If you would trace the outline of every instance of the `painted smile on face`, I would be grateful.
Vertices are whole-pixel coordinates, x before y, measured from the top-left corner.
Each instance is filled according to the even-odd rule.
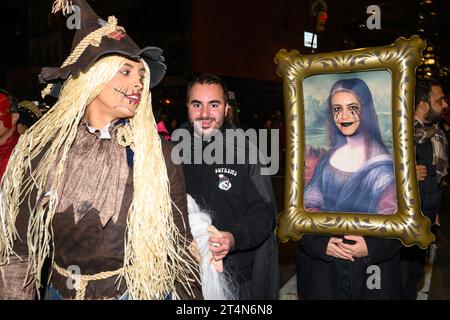
[[[119,96],[128,100],[128,104],[129,104],[136,107],[132,109],[128,106],[123,106],[119,105],[114,107],[117,108],[124,107],[134,112],[137,107],[140,103],[141,99],[141,95],[140,92],[133,93],[127,94],[127,89],[123,87],[119,86],[121,87],[114,87],[114,94],[115,96]]]
[[[360,126],[361,112],[361,106],[359,101],[353,93],[347,92],[337,92],[332,98],[331,104],[334,122],[341,133],[346,136],[350,136],[354,134]]]

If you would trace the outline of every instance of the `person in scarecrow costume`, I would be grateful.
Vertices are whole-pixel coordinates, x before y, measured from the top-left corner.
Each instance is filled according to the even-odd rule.
[[[49,259],[51,267],[45,297],[49,299],[201,299],[195,245],[188,227],[186,197],[182,168],[173,164],[170,158],[171,144],[159,138],[152,112],[150,88],[159,83],[166,71],[161,49],[154,47],[139,49],[112,15],[107,22],[98,17],[85,0],[57,0],[53,5],[53,12],[71,13],[72,5],[79,6],[81,14],[81,28],[76,31],[71,54],[60,68],[43,68],[40,76],[48,85],[43,93],[58,96],[56,104],[31,128],[22,135],[12,155],[1,185],[0,218],[0,298],[30,299],[44,284],[42,274]]]

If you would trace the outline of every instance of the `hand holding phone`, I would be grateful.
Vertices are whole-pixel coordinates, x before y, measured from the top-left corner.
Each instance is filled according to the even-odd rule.
[[[342,242],[346,244],[353,245],[357,242],[356,241],[348,239],[345,238],[344,235],[332,235],[332,237],[334,237],[339,238],[344,240]]]

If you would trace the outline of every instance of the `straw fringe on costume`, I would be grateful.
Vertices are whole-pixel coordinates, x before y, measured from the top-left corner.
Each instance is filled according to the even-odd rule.
[[[57,13],[55,12],[61,11],[65,15],[71,12],[71,9],[68,9],[72,7],[72,1],[68,0],[57,0],[53,3],[52,8],[52,13]]]
[[[58,205],[58,191],[62,180],[69,151],[75,138],[78,126],[84,115],[86,108],[125,62],[123,57],[109,56],[96,62],[86,73],[82,73],[76,78],[70,76],[64,85],[57,103],[28,131],[21,137],[11,157],[3,179],[1,188],[3,192],[0,203],[0,272],[14,254],[13,245],[18,236],[15,225],[20,203],[30,195],[32,190],[37,191],[37,196],[27,203],[30,216],[27,239],[29,254],[28,277],[23,285],[33,282],[38,289],[41,285],[41,270],[45,259],[51,255],[53,246],[52,220]],[[187,252],[187,246],[174,223],[172,212],[169,185],[161,144],[152,112],[150,91],[144,89],[136,114],[130,121],[134,150],[133,185],[134,189],[133,200],[128,212],[125,242],[124,271],[120,276],[126,280],[128,289],[127,293],[130,299],[164,299],[170,292],[176,295],[175,281],[180,282],[187,292],[191,294],[189,274],[195,275],[196,264]],[[144,87],[149,88],[149,68],[142,59],[146,72]],[[32,160],[44,153],[36,169],[32,167]],[[45,208],[40,201],[49,190],[51,192]]]

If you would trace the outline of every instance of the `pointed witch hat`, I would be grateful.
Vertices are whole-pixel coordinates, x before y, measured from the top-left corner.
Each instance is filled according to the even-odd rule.
[[[117,54],[133,60],[144,59],[148,65],[150,70],[150,88],[156,86],[162,79],[166,71],[166,66],[163,62],[162,49],[155,47],[146,47],[141,50],[126,33],[124,28],[117,25],[117,20],[114,16],[110,16],[107,21],[99,18],[90,6],[85,0],[56,0],[53,5],[52,14],[61,11],[65,14],[79,11],[80,17],[80,23],[73,40],[71,53],[61,67],[44,67],[41,71],[39,78],[42,83],[49,83],[48,87],[41,93],[44,98],[48,93],[55,97],[59,96],[59,91],[61,87],[61,83],[71,75],[75,77],[82,71],[87,70],[91,65],[104,56],[112,54]],[[79,10],[75,11],[74,5],[78,6]],[[53,87],[52,83],[57,84]]]

